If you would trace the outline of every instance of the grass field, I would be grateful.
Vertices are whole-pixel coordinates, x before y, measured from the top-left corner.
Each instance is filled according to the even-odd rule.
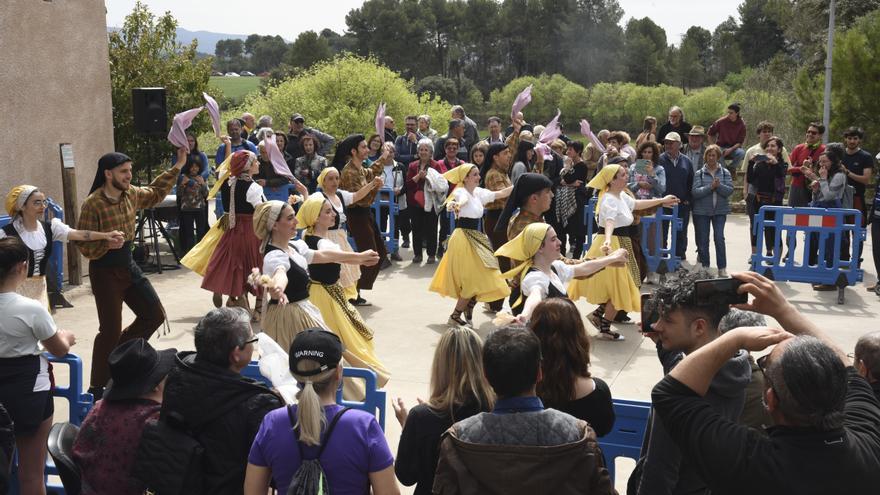
[[[241,101],[246,95],[258,89],[260,84],[261,78],[257,77],[235,77],[211,76],[209,84],[221,90],[226,98],[237,101]]]

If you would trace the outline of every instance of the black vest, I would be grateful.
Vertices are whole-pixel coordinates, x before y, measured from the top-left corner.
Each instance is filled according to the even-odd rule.
[[[309,274],[312,280],[327,285],[331,285],[337,283],[340,277],[341,267],[340,263],[326,263],[322,264],[309,264]],[[314,250],[318,250],[318,244],[321,239],[319,236],[307,235],[304,240],[310,249]]]
[[[309,286],[310,282],[308,272],[291,259],[289,268],[286,273],[288,282],[284,292],[290,303],[303,300],[309,298]],[[280,250],[280,248],[271,245],[267,245],[266,254],[276,250]]]
[[[53,235],[50,223],[38,220],[38,227],[41,226],[44,230],[47,242],[44,250],[43,257],[40,262],[39,269],[40,275],[46,275],[46,271],[50,257],[52,253],[53,241]],[[35,252],[26,246],[28,254],[28,277],[34,276],[35,271]],[[12,221],[2,228],[7,236],[21,238],[18,232],[14,227]]]
[[[567,292],[560,291],[552,282],[549,283],[547,299],[558,297],[568,298]],[[516,316],[520,314],[524,307],[526,297],[523,298],[519,305],[511,308],[512,313]],[[521,289],[518,284],[511,292],[511,296],[510,300],[511,304],[517,300],[514,297],[518,298],[521,293]],[[527,273],[538,271],[535,267],[531,267]],[[551,271],[558,276],[555,267],[551,266]]]
[[[236,214],[253,214],[255,210],[254,206],[247,201],[247,192],[253,182],[246,180],[238,179],[236,184],[235,193],[235,210]],[[230,211],[230,198],[231,188],[228,181],[222,185],[220,190],[221,198],[225,211]]]
[[[340,228],[340,217],[339,212],[331,202],[331,207],[335,210],[333,211],[337,213],[335,217],[334,224],[329,230],[336,230]],[[336,194],[342,206],[344,212],[346,207],[341,193],[337,190]],[[322,194],[329,202],[329,199],[326,194],[322,192]]]

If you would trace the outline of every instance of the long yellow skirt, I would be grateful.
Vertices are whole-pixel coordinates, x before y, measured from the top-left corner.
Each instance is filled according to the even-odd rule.
[[[289,351],[291,343],[296,335],[307,328],[319,328],[336,333],[324,322],[319,310],[308,300],[292,302],[285,305],[269,305],[261,323],[263,331],[277,342],[285,352]],[[348,400],[362,401],[365,396],[365,387],[362,380],[345,378],[343,382],[343,397]],[[343,353],[343,367],[370,368],[361,363],[353,352],[346,347]]]
[[[610,301],[616,309],[628,312],[641,312],[640,292],[634,281],[630,266],[635,266],[635,262],[630,251],[626,266],[620,267],[608,267],[583,280],[573,279],[568,288],[569,297],[574,301],[582,297],[592,304],[603,304]],[[597,259],[604,256],[601,250],[604,234],[598,234],[594,237],[591,247],[585,255],[584,259]],[[611,247],[612,251],[624,246],[619,236],[611,236]]]
[[[457,228],[453,232],[449,239],[446,252],[439,264],[430,283],[429,290],[451,298],[460,299],[476,298],[478,302],[490,302],[505,298],[510,295],[510,289],[503,277],[498,267],[492,268],[487,267],[481,256],[486,256],[485,252],[481,253],[477,250],[486,250],[491,257],[491,250],[470,239],[463,229]]]
[[[319,310],[328,329],[340,337],[345,348],[344,357],[350,366],[369,369],[375,372],[377,376],[377,387],[383,387],[390,377],[390,373],[377,357],[373,345],[371,331],[368,337],[358,330],[351,317],[343,311],[336,299],[329,293],[327,288],[322,284],[313,282],[310,287],[309,301]],[[346,311],[356,318],[360,318],[359,312],[345,299],[344,304],[348,306]],[[365,328],[362,318],[359,323],[360,328]]]
[[[224,222],[217,221],[212,226],[200,242],[193,247],[181,260],[181,264],[193,271],[204,277],[208,265],[216,247],[225,231]]]

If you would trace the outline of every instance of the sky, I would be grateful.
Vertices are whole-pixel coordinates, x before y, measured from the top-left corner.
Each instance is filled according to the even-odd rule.
[[[363,0],[265,0],[259,3],[268,15],[262,15],[250,4],[241,0],[142,0],[155,15],[170,11],[181,27],[191,31],[201,30],[233,34],[244,34],[279,35],[292,42],[300,32],[310,30],[318,32],[328,27],[341,34],[345,29],[345,16],[352,9],[362,5]],[[668,43],[677,44],[681,37],[691,25],[699,25],[711,31],[729,16],[738,17],[737,8],[742,0],[618,0],[625,13],[623,24],[631,17],[651,17],[653,21],[666,30]],[[105,0],[108,26],[119,27],[124,18],[132,9],[137,0]]]

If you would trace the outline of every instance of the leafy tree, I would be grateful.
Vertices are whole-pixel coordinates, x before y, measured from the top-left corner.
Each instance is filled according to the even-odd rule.
[[[327,41],[334,55],[344,52],[354,52],[357,44],[357,40],[354,36],[347,34],[343,36],[328,28],[324,28],[320,33],[320,37]]]
[[[174,114],[204,104],[202,93],[208,91],[208,84],[211,72],[212,57],[196,60],[197,40],[184,47],[176,41],[177,22],[169,13],[157,18],[151,13],[146,5],[138,1],[133,10],[126,18],[120,30],[109,33],[109,56],[111,72],[112,109],[114,125],[114,139],[116,148],[132,157],[136,173],[141,174],[149,165],[158,170],[163,168],[164,158],[170,156],[171,146],[164,138],[150,139],[135,132],[133,118],[131,89],[137,87],[165,87],[169,125]],[[204,112],[193,124],[194,131],[205,130],[210,127],[209,116]],[[215,89],[211,94],[217,98],[221,96]]]
[[[442,122],[449,117],[450,105],[437,98],[425,97],[419,98],[412,90],[411,83],[373,58],[363,58],[353,55],[341,55],[331,61],[318,62],[311,69],[267,89],[265,94],[253,93],[247,97],[242,107],[231,112],[232,116],[246,110],[258,115],[264,114],[271,115],[276,122],[286,122],[291,114],[297,112],[303,114],[311,125],[340,138],[352,132],[369,132],[373,129],[376,109],[380,102],[387,103],[387,114],[400,117],[410,114],[429,114],[437,122]]]
[[[744,63],[751,66],[757,66],[767,61],[784,49],[785,41],[782,25],[782,20],[777,17],[779,11],[767,7],[774,5],[768,0],[746,0],[737,8],[740,15],[740,23],[737,38]]]
[[[561,75],[555,74],[551,76],[544,74],[538,77],[528,76],[515,79],[502,88],[492,91],[487,106],[488,112],[500,116],[504,121],[509,120],[511,105],[517,95],[529,84],[533,84],[532,101],[523,111],[527,122],[545,124],[555,116],[557,108],[562,112],[561,121],[570,129],[576,129],[578,120],[585,117],[584,113],[589,100],[589,93],[584,87],[570,81]]]
[[[617,0],[577,0],[575,9],[570,17],[575,21],[569,31],[564,60],[565,64],[564,74],[577,83],[589,86],[601,81],[617,80],[621,78],[624,65],[619,63],[624,49],[624,31],[619,25],[624,13]]]
[[[215,55],[214,64],[217,69],[223,72],[232,71],[239,71],[243,70],[244,64],[243,54],[244,48],[244,41],[240,39],[224,39],[217,42],[215,48]]]
[[[667,48],[666,32],[649,18],[639,19],[632,18],[627,23],[625,31],[625,57],[627,67],[626,80],[644,85],[654,85],[667,80],[667,71],[664,63]]]
[[[321,61],[331,59],[333,55],[329,42],[326,38],[320,36],[313,31],[306,31],[301,33],[290,47],[284,57],[284,63],[294,67],[304,68],[306,69],[310,67],[315,63]]]
[[[725,21],[718,25],[712,35],[712,49],[713,61],[710,71],[720,74],[726,74],[738,72],[743,68],[743,58],[738,41],[739,27],[733,17],[728,17]]]
[[[283,60],[285,55],[288,50],[288,46],[281,36],[262,36],[259,40],[254,43],[251,48],[251,55],[250,66],[252,71],[256,73],[261,73],[279,65]],[[252,39],[249,36],[248,40]]]

